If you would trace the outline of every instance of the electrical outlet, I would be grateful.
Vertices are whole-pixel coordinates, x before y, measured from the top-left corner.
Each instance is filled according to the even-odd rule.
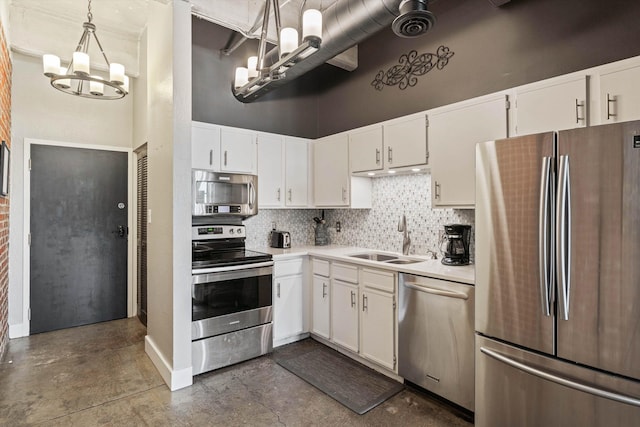
[[[276,222],[272,222],[271,227],[272,225],[272,230],[276,230],[277,226],[276,228]]]
[[[338,221],[336,223],[336,232],[341,232],[341,223],[342,222]]]

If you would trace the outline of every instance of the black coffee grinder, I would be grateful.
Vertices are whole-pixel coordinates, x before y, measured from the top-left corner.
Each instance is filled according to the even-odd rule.
[[[440,248],[443,253],[442,264],[449,265],[468,265],[470,261],[470,250],[469,252],[471,225],[455,224],[444,225],[445,234],[442,237]]]

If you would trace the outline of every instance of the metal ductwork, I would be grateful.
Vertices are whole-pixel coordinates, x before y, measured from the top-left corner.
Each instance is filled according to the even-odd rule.
[[[323,36],[321,48],[315,53],[299,63],[286,72],[286,77],[272,82],[245,98],[237,97],[241,102],[251,102],[276,88],[281,86],[324,63],[335,56],[370,37],[379,31],[390,26],[401,13],[401,3],[407,3],[407,0],[339,0],[323,11]],[[277,61],[277,49],[273,49],[266,57],[265,63],[272,64]],[[407,14],[415,15],[415,5],[404,6]],[[408,3],[423,3],[426,10],[426,0]],[[413,31],[414,24],[405,31]]]
[[[430,30],[436,22],[435,16],[432,12],[428,11],[428,0],[403,0],[399,7],[400,15],[392,22],[392,28],[395,34],[401,37],[412,38],[420,36]]]

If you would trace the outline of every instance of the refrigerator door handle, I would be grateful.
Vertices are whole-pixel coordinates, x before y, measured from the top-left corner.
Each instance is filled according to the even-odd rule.
[[[482,346],[479,350],[488,356],[509,366],[540,378],[593,395],[622,403],[640,407],[640,399],[630,396],[613,392],[596,387],[567,378],[558,376],[549,372],[540,369],[520,362],[500,353]]]
[[[553,184],[553,178],[551,172],[552,157],[543,157],[542,162],[541,182],[539,216],[540,217],[539,230],[539,264],[540,286],[541,301],[543,314],[546,316],[551,316],[551,302],[552,298],[551,291],[552,278],[554,277],[553,264],[552,246],[553,214],[553,199],[550,195]]]
[[[559,156],[558,175],[558,187],[556,207],[556,263],[558,288],[558,301],[560,308],[560,315],[563,320],[569,320],[570,285],[571,237],[570,185],[569,157],[565,155]]]

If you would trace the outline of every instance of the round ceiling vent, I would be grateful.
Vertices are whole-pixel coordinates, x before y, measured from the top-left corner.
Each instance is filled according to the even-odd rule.
[[[392,29],[397,36],[408,38],[418,37],[431,29],[436,22],[436,18],[434,14],[427,10],[427,6],[428,0],[403,0],[399,7],[400,15],[392,22]]]

